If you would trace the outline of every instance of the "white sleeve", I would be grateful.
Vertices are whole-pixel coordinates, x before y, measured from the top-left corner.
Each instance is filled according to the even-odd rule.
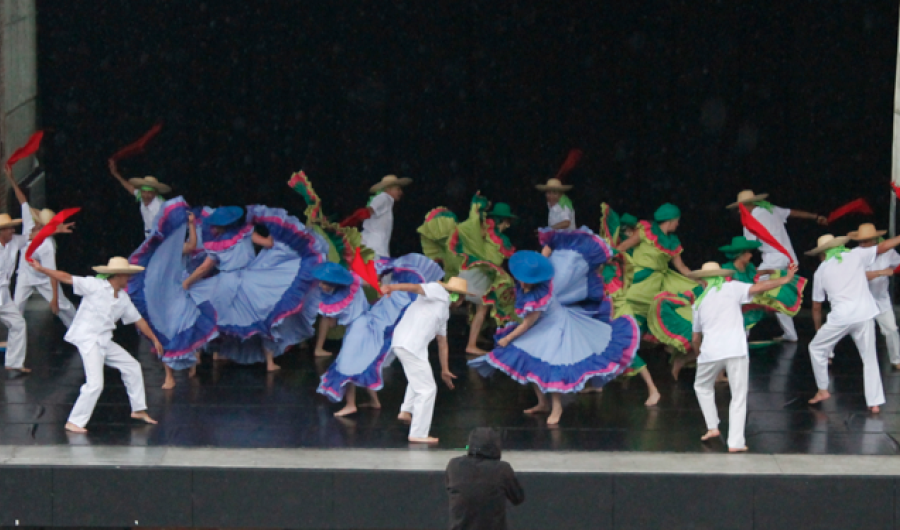
[[[124,312],[121,318],[122,322],[127,325],[132,324],[142,319],[142,317],[134,305],[129,299]]]
[[[436,331],[436,335],[446,337],[447,335],[447,325],[449,317],[449,311],[445,317],[440,319],[437,326]]]
[[[30,241],[27,235],[14,235],[13,242],[20,251],[28,248]]]
[[[393,205],[393,201],[391,197],[385,193],[382,192],[373,199],[369,206],[373,211],[373,217],[379,217],[384,215],[392,209]]]
[[[748,240],[752,241],[756,241],[758,238],[751,232],[746,228],[744,228],[743,231],[744,237]]]
[[[775,206],[773,208],[773,214],[784,223],[786,223],[790,215],[791,211],[790,209],[787,209]]]
[[[29,204],[26,202],[21,205],[22,231],[23,235],[29,236],[35,225],[31,212]]]
[[[73,276],[73,291],[75,295],[84,296],[91,294],[97,289],[97,282],[102,281],[95,278],[75,276]]]
[[[886,253],[889,267],[895,268],[900,265],[900,255],[893,248]]]
[[[434,282],[423,284],[421,286],[424,292],[424,297],[429,298],[437,298],[446,291],[442,286]]]
[[[42,263],[40,264],[44,267],[48,269],[57,270],[57,267],[55,257],[55,248],[52,242],[44,241],[49,244],[49,249],[45,252],[46,254]]]
[[[753,296],[750,292],[750,290],[753,286],[753,284],[746,283],[740,282],[732,282],[740,296],[740,305],[746,304],[752,302]]]
[[[701,326],[699,313],[697,309],[692,309],[692,331],[696,333],[701,333]]]
[[[864,267],[868,267],[874,264],[878,256],[877,250],[877,246],[867,247],[868,248],[858,247],[854,248],[851,252],[857,253],[862,261]]]
[[[818,269],[813,278],[813,301],[821,303],[826,301],[827,297],[819,277],[819,273]]]

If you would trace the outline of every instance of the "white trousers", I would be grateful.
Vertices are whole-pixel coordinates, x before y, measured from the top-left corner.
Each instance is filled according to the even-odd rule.
[[[70,414],[68,421],[83,428],[89,421],[98,399],[104,387],[104,364],[119,370],[131,404],[132,412],[146,411],[145,391],[141,367],[137,360],[115,342],[110,342],[105,348],[96,343],[88,349],[79,348],[85,370],[86,382],[81,388],[79,396]]]
[[[26,355],[27,330],[25,321],[14,302],[10,300],[0,306],[0,320],[8,329],[7,347],[5,361],[6,368],[22,368]]]
[[[898,333],[898,328],[893,308],[876,316],[875,320],[878,324],[879,329],[881,333],[885,338],[890,361],[891,364],[896,365],[900,364],[900,333]]]
[[[430,428],[434,409],[437,387],[434,379],[431,365],[427,359],[422,359],[412,353],[400,348],[394,348],[394,353],[401,363],[408,382],[404,400],[401,406],[401,411],[412,414],[412,421],[409,433],[409,437],[420,438],[425,438],[429,436]]]
[[[859,352],[864,368],[864,383],[867,406],[871,407],[881,405],[885,403],[880,371],[876,351],[874,321],[870,319],[865,321],[845,326],[836,325],[827,321],[818,331],[808,347],[814,374],[816,379],[817,387],[822,390],[828,390],[829,382],[827,361],[837,342],[845,336],[850,334]]]
[[[53,295],[50,283],[45,283],[34,285],[24,285],[17,282],[14,295],[14,301],[21,314],[24,314],[25,305],[30,297],[34,292],[38,292],[48,302],[52,301]],[[61,286],[58,286],[58,299],[59,311],[58,316],[66,327],[70,326],[76,314],[76,309],[69,299],[65,295],[62,290]]]
[[[729,415],[728,448],[738,449],[746,447],[745,434],[745,427],[747,411],[747,401],[749,374],[749,357],[741,356],[705,363],[698,363],[696,373],[694,387],[708,430],[718,429],[719,419],[715,401],[715,382],[718,374],[725,368],[728,379],[731,395]]]
[[[790,261],[787,257],[777,251],[773,253],[767,253],[763,254],[762,262],[758,268],[760,270],[785,270],[789,267]],[[776,313],[776,318],[783,332],[783,340],[790,342],[796,342],[798,338],[793,321],[792,317],[780,313]],[[768,274],[760,277],[760,280],[765,280],[769,278]]]

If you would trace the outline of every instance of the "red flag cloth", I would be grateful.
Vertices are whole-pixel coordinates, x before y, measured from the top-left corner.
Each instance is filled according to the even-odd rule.
[[[874,212],[868,203],[864,199],[860,198],[843,205],[832,212],[828,216],[828,222],[831,223],[844,216],[851,213],[874,214]]]
[[[379,296],[383,294],[380,287],[377,273],[373,262],[365,262],[361,256],[358,246],[355,251],[355,256],[351,265],[351,270],[361,277],[364,280],[379,294]]]
[[[794,263],[794,259],[790,254],[768,231],[759,221],[755,219],[747,209],[744,204],[739,204],[739,208],[742,225],[760,240],[778,251],[788,257],[791,263]]]
[[[147,143],[161,131],[162,127],[162,123],[157,123],[137,141],[124,147],[110,157],[112,160],[116,161],[131,157],[144,152]]]
[[[893,274],[896,275],[900,275],[900,265],[893,270]]]
[[[898,198],[899,200],[900,198],[900,186],[892,182],[891,185],[891,186]]]
[[[44,241],[48,237],[54,234],[57,228],[62,224],[70,217],[79,212],[81,208],[70,208],[63,210],[55,215],[48,224],[41,229],[34,237],[26,250],[25,257],[26,261],[30,261],[32,256],[35,251]]]
[[[349,227],[347,226],[356,227],[365,220],[371,218],[371,213],[368,208],[361,208],[356,210],[353,214],[339,223],[339,227]]]
[[[575,168],[578,164],[583,156],[583,152],[578,149],[573,149],[569,151],[566,159],[555,176],[556,179],[561,179]]]
[[[36,131],[29,139],[26,144],[15,151],[9,158],[6,163],[6,168],[10,170],[16,162],[29,156],[37,152],[38,149],[43,136],[43,131]]]

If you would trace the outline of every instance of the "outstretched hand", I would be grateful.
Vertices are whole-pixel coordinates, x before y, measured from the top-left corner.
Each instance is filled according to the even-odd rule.
[[[59,234],[72,233],[75,226],[75,222],[70,222],[68,223],[64,223],[59,225],[55,230],[55,234]]]
[[[452,372],[448,371],[442,371],[441,377],[442,379],[449,389],[453,390],[455,387],[453,383],[453,380],[458,378]]]
[[[821,226],[828,226],[828,221],[827,217],[819,215],[816,218],[816,220],[817,224]]]
[[[789,280],[792,279],[797,272],[799,268],[797,264],[798,263],[791,263],[788,268],[787,273],[787,277]]]

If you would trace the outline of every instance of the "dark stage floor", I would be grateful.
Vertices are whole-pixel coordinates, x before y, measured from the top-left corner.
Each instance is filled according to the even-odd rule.
[[[163,368],[143,344],[137,356],[143,365],[150,413],[161,422],[158,426],[146,426],[130,422],[127,397],[117,371],[106,370],[107,383],[86,435],[68,435],[62,427],[84,379],[78,351],[61,340],[65,328],[47,312],[29,309],[29,351],[27,364],[35,369],[30,376],[5,376],[0,384],[0,445],[157,445],[240,448],[305,447],[330,448],[406,448],[407,427],[395,421],[406,383],[398,363],[387,369],[382,411],[365,410],[350,419],[336,419],[331,414],[340,407],[315,393],[319,375],[332,360],[314,360],[309,350],[291,351],[280,359],[282,371],[268,375],[261,366],[215,365],[206,357],[194,381],[179,373],[177,389],[162,391]],[[706,430],[692,387],[694,372],[688,369],[677,383],[669,375],[664,352],[649,345],[641,351],[663,396],[659,406],[647,409],[643,404],[648,392],[640,378],[609,384],[601,394],[568,395],[560,427],[547,428],[542,417],[531,417],[521,412],[535,402],[533,392],[502,375],[486,381],[467,368],[462,350],[467,325],[461,316],[451,320],[451,367],[459,377],[456,390],[450,391],[440,382],[432,434],[441,438],[441,449],[465,447],[467,433],[475,426],[488,425],[502,430],[506,449],[530,450],[720,452],[725,449],[721,440],[704,446],[697,439]],[[891,371],[882,342],[878,342],[888,403],[878,417],[866,413],[859,357],[848,338],[839,345],[833,371],[833,399],[815,408],[805,402],[816,391],[806,347],[813,332],[810,319],[797,318],[801,339],[800,345],[781,344],[752,352],[747,440],[752,453],[863,454],[897,454],[900,450],[900,373]],[[756,327],[753,338],[771,336],[778,331],[773,318]],[[722,418],[727,416],[728,385],[719,385],[718,399]],[[132,329],[126,329],[116,339],[131,349],[138,343]],[[30,308],[42,306],[35,299]],[[333,352],[340,344],[330,343]]]

